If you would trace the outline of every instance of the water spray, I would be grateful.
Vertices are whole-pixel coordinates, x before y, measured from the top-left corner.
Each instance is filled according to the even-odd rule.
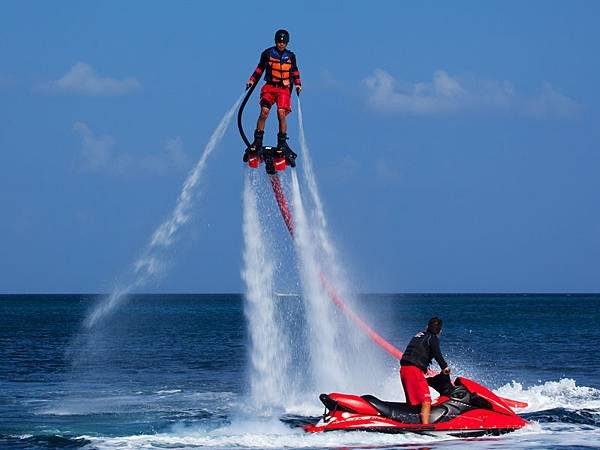
[[[174,242],[181,227],[187,223],[191,217],[194,201],[198,197],[197,187],[207,163],[208,158],[220,142],[231,121],[242,99],[241,95],[225,114],[211,136],[198,161],[186,179],[174,209],[168,217],[154,232],[141,257],[137,259],[133,265],[133,280],[122,286],[118,286],[109,296],[99,303],[95,307],[85,320],[84,324],[87,329],[91,329],[116,309],[127,297],[130,293],[144,286],[151,280],[156,279],[163,275],[166,270],[164,252],[170,248]]]

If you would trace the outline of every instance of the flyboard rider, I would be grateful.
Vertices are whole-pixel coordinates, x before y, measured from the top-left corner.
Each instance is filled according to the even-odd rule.
[[[400,361],[401,366],[400,371],[401,381],[404,389],[407,402],[414,406],[421,405],[421,420],[423,424],[429,424],[431,404],[431,398],[429,390],[429,386],[425,378],[425,375],[433,359],[438,363],[444,375],[449,375],[451,371],[441,353],[439,337],[442,329],[442,320],[437,317],[432,317],[428,322],[426,330],[418,332],[410,341]]]
[[[275,32],[275,46],[268,48],[262,52],[258,65],[245,86],[249,88],[259,81],[264,72],[265,81],[260,94],[260,111],[254,136],[254,140],[251,146],[251,150],[259,150],[263,145],[263,139],[266,120],[273,104],[277,104],[277,114],[279,125],[279,131],[277,137],[277,148],[287,155],[292,154],[287,142],[287,128],[286,117],[291,111],[291,94],[294,85],[298,96],[302,89],[300,77],[295,54],[286,48],[289,41],[289,32],[281,28]],[[290,166],[295,167],[294,157],[288,159]]]

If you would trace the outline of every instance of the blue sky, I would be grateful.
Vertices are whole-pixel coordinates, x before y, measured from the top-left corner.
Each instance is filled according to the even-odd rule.
[[[107,292],[137,257],[153,231],[172,210],[182,183],[218,122],[236,98],[277,28],[288,28],[302,75],[305,126],[332,232],[359,290],[375,292],[600,292],[599,142],[600,4],[592,1],[402,2],[302,2],[280,6],[234,2],[79,2],[5,1],[0,16],[0,274],[0,292]],[[196,219],[174,252],[170,275],[147,290],[171,292],[242,292],[241,276],[241,141],[232,127],[209,164]],[[297,146],[296,113],[290,116],[291,147]],[[267,132],[274,140],[275,122],[270,121]],[[248,121],[254,121],[253,103],[247,113]]]

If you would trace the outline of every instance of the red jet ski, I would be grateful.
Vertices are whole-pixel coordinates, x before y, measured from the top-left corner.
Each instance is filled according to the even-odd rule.
[[[420,423],[420,407],[404,403],[382,401],[371,395],[359,396],[339,393],[321,394],[320,398],[326,409],[322,419],[318,423],[304,426],[306,432],[340,431],[366,431],[388,433],[442,434],[460,437],[475,437],[485,435],[498,435],[516,430],[524,426],[528,423],[515,413],[509,405],[527,406],[518,402],[501,398],[486,388],[471,380],[458,376],[452,385],[448,376],[438,375],[428,379],[429,384],[442,395],[431,406],[430,424],[424,425]]]

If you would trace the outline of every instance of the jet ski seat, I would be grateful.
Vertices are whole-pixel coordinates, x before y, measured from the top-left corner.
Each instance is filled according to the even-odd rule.
[[[430,423],[443,422],[447,421],[457,416],[466,411],[477,408],[491,409],[491,405],[484,399],[470,392],[458,382],[447,394],[450,397],[442,403],[431,407],[430,415]],[[402,423],[420,423],[420,405],[413,406],[408,403],[394,402],[383,401],[372,395],[363,395],[362,398],[374,407],[383,416]]]
[[[361,397],[375,408],[383,416],[400,422],[417,424],[421,422],[420,417],[420,406],[413,406],[408,403],[392,402],[383,401],[372,395],[363,395]]]

